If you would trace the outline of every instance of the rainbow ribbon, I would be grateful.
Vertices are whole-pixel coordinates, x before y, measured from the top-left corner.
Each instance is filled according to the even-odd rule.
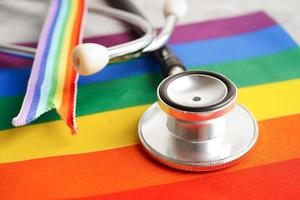
[[[87,9],[87,0],[53,0],[50,8],[39,39],[37,50],[27,88],[26,94],[23,101],[22,107],[18,115],[12,120],[13,126],[21,126],[30,123],[46,112],[55,107],[61,118],[65,120],[67,124],[72,130],[73,134],[77,132],[75,117],[77,83],[78,75],[72,66],[71,59],[72,50],[77,44],[81,42],[81,37],[83,20]]]

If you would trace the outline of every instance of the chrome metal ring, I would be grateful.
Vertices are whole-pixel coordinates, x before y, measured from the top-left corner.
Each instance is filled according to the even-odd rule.
[[[235,100],[236,94],[236,87],[229,79],[222,75],[218,73],[207,71],[185,71],[187,72],[178,73],[172,76],[168,77],[162,81],[158,88],[158,98],[166,104],[176,109],[181,110],[192,112],[201,112],[214,111],[220,108],[225,106]],[[176,93],[184,93],[185,99],[186,104],[180,103],[175,100],[171,97],[173,91],[173,97]],[[205,95],[206,90],[212,90],[209,98],[206,93],[206,97],[200,95]],[[186,97],[186,93],[192,93],[187,96]],[[218,97],[216,93],[220,95]],[[205,103],[201,102],[205,101]]]
[[[252,147],[256,141],[258,134],[258,130],[256,122],[251,113],[241,106],[235,103],[237,91],[235,85],[228,79],[224,76],[217,73],[204,71],[192,71],[188,72],[183,72],[166,78],[159,86],[157,92],[158,98],[158,102],[151,106],[144,114],[139,123],[139,137],[143,146],[152,157],[169,166],[184,170],[193,171],[207,171],[219,169],[230,166],[246,154]]]

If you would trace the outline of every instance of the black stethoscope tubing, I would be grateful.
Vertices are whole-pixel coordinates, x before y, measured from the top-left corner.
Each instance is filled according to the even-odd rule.
[[[167,45],[165,45],[160,48],[150,53],[158,60],[159,64],[160,62],[160,67],[163,75],[166,77],[170,75],[173,68],[179,68],[183,71],[187,70],[186,69],[186,68],[180,60],[180,59],[175,56],[171,50]],[[146,18],[130,0],[106,0],[106,1],[110,6],[129,12],[133,13],[140,16],[144,18]],[[131,26],[132,30],[135,35],[139,37],[144,34],[144,32],[135,26]]]

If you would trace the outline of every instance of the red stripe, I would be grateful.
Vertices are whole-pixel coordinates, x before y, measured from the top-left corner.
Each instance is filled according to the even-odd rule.
[[[227,173],[223,174],[207,176],[203,178],[193,180],[158,186],[123,192],[107,195],[82,198],[77,198],[82,200],[111,199],[120,199],[124,200],[141,199],[174,199],[211,199],[256,199],[254,200],[263,199],[299,199],[300,195],[300,159],[296,159],[283,162]]]
[[[77,83],[76,85],[76,80],[77,74],[72,65],[71,59],[72,55],[72,51],[73,49],[80,41],[81,26],[82,22],[83,14],[85,7],[84,0],[80,0],[79,2],[78,0],[78,5],[76,18],[74,22],[74,26],[72,28],[74,34],[72,34],[71,42],[69,47],[68,54],[69,59],[68,59],[65,77],[64,88],[61,106],[57,109],[61,117],[65,120],[66,120],[67,124],[72,130],[73,133],[77,132],[76,131],[76,127],[74,118],[75,106],[75,100],[74,96],[76,89]]]

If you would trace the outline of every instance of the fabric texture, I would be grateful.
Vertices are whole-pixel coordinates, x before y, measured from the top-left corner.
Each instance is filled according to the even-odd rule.
[[[55,107],[59,115],[66,121],[67,125],[71,128],[74,134],[77,130],[75,119],[75,110],[76,100],[77,80],[78,76],[72,65],[71,60],[72,50],[81,40],[81,27],[86,7],[85,0],[67,0],[63,1],[59,0],[54,0],[51,5],[41,33],[28,84],[22,107],[18,115],[12,120],[13,126],[21,126],[29,123],[35,120],[41,115]]]
[[[238,86],[238,102],[248,108],[258,120],[259,128],[259,137],[256,145],[238,165],[219,171],[208,173],[187,173],[168,168],[150,158],[140,146],[137,136],[137,126],[140,116],[156,99],[156,88],[162,79],[157,61],[149,55],[132,60],[111,64],[99,73],[89,77],[80,77],[78,83],[78,92],[77,119],[80,129],[75,137],[65,133],[69,131],[54,111],[47,113],[32,125],[16,128],[11,127],[10,120],[18,111],[24,95],[32,61],[0,54],[0,107],[1,111],[0,132],[0,199],[7,199],[220,199],[295,199],[299,198],[300,163],[299,133],[300,107],[300,50],[298,45],[274,19],[264,12],[256,12],[245,15],[201,22],[195,22],[178,26],[170,41],[170,47],[190,70],[198,69],[216,71],[230,78]],[[83,41],[111,45],[131,39],[131,35],[126,33],[87,38]],[[8,83],[11,87],[7,90]]]

